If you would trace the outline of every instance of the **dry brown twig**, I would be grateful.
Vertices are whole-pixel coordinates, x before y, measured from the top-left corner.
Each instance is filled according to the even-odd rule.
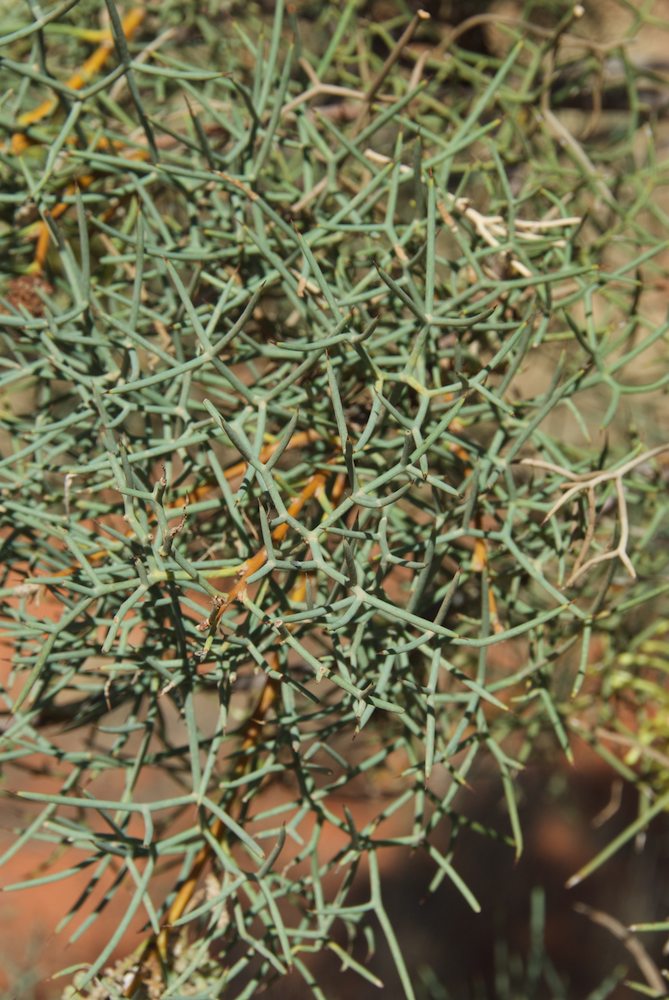
[[[372,80],[365,95],[365,105],[361,110],[358,117],[353,126],[354,137],[365,125],[371,104],[390,71],[401,55],[406,46],[410,43],[418,27],[422,22],[430,20],[430,14],[423,9],[419,9],[389,54],[382,67]]]
[[[456,229],[456,224],[450,212],[455,212],[467,218],[478,235],[490,246],[494,248],[500,247],[500,240],[505,241],[509,236],[509,228],[501,215],[484,215],[473,207],[467,198],[453,196],[448,208],[443,202],[438,203],[437,207],[444,222],[452,229]],[[521,240],[528,242],[544,239],[551,230],[561,227],[578,226],[582,220],[579,216],[539,220],[528,220],[516,219],[514,223],[515,235]],[[532,272],[522,262],[512,257],[509,262],[511,270],[523,277],[532,277]],[[555,246],[563,246],[565,241],[559,238],[555,241]]]
[[[485,215],[473,207],[468,198],[452,196],[447,204],[443,201],[437,202],[437,208],[444,223],[453,231],[457,231],[457,224],[452,213],[466,217],[478,235],[492,248],[498,248],[509,239],[509,227],[502,215]],[[554,230],[580,225],[583,220],[580,216],[563,217],[534,220],[515,219],[513,225],[514,234],[519,240],[529,242],[545,240]],[[363,152],[365,158],[376,164],[385,165],[392,162],[392,158],[367,147]],[[532,277],[532,271],[515,258],[510,258],[509,265],[512,271],[524,277]],[[413,168],[405,164],[400,164],[400,173],[409,174],[413,173]],[[566,240],[558,236],[554,241],[554,245],[560,247],[565,245]]]
[[[567,503],[581,492],[585,492],[588,500],[587,525],[582,546],[566,585],[571,586],[579,577],[599,563],[616,558],[620,559],[632,579],[636,579],[636,572],[627,551],[630,529],[623,479],[629,472],[669,449],[669,443],[665,443],[645,452],[615,468],[594,473],[589,472],[578,474],[562,466],[536,459],[523,459],[521,464],[553,472],[569,480],[574,485],[563,484],[564,494],[557,500],[543,519],[544,524]],[[596,487],[611,481],[615,482],[619,528],[619,538],[615,547],[586,560],[594,535],[596,523]]]
[[[667,995],[666,982],[661,972],[639,939],[633,934],[631,930],[611,915],[590,907],[582,903],[578,903],[573,907],[576,911],[607,930],[618,940],[622,943],[635,960],[649,987],[654,991],[653,995],[657,997],[663,997]]]

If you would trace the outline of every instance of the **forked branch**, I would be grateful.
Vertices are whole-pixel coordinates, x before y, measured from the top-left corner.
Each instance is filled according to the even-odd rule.
[[[582,546],[566,585],[570,586],[587,571],[602,562],[617,558],[622,562],[632,579],[636,579],[636,572],[627,551],[630,533],[629,518],[623,480],[628,473],[669,449],[669,443],[665,443],[645,452],[615,468],[594,473],[590,472],[578,474],[562,466],[536,459],[523,459],[522,464],[556,473],[569,481],[561,487],[566,491],[553,505],[543,519],[544,524],[572,499],[580,493],[587,494],[588,505],[586,530]],[[614,482],[616,491],[619,533],[618,541],[615,547],[586,560],[595,533],[596,521],[596,488],[608,482]]]

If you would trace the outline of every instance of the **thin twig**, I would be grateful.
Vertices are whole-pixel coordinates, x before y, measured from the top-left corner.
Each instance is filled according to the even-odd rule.
[[[114,50],[114,41],[110,30],[104,33],[103,40],[96,50],[66,82],[66,86],[73,90],[80,90],[101,70]],[[50,98],[35,108],[21,115],[18,120],[19,129],[25,129],[51,115],[58,107],[60,102],[58,98]],[[126,14],[122,21],[122,28],[125,38],[130,40],[140,26],[146,14],[142,7],[135,7]],[[16,156],[22,153],[30,146],[30,141],[21,130],[11,137],[11,150]]]
[[[641,756],[653,761],[661,766],[662,768],[669,769],[669,756],[639,740],[601,727],[596,729],[596,737],[630,748],[634,750]]]
[[[614,937],[620,941],[633,957],[646,981],[659,997],[667,997],[667,985],[659,969],[639,939],[622,923],[610,915],[590,907],[583,903],[577,903],[574,907],[575,911],[584,915],[610,932]]]
[[[588,506],[586,530],[581,549],[572,570],[571,578],[577,577],[584,563],[594,537],[596,522],[596,495],[594,489],[588,488],[587,492]]]
[[[215,853],[210,843],[205,843],[198,852],[187,876],[178,887],[176,895],[164,919],[160,932],[147,940],[143,947],[131,980],[124,992],[125,997],[132,997],[140,986],[150,965],[165,963],[169,957],[169,938],[173,926],[182,917],[192,900],[206,867]],[[247,717],[241,731],[242,741],[240,753],[230,779],[238,779],[251,769],[254,761],[253,749],[257,751],[265,721],[280,695],[280,682],[275,675],[281,672],[278,654],[274,651],[269,654],[268,666],[270,670],[256,704]],[[330,469],[312,476],[288,508],[289,515],[296,517],[308,500],[324,488]],[[244,564],[242,575],[232,592],[227,597],[226,606],[236,600],[242,600],[248,577],[267,561],[267,549],[263,546],[258,553]],[[229,831],[221,819],[216,819],[211,826],[212,838],[222,845],[228,841]],[[305,599],[307,585],[304,573],[291,591],[290,600],[296,603]],[[242,804],[238,794],[228,812],[237,820],[241,816]],[[284,538],[289,527],[287,522],[274,529],[272,538],[278,541]],[[337,477],[332,497],[336,500],[343,490],[344,482]],[[222,605],[217,605],[212,616],[212,625],[216,625],[215,617],[221,614]],[[153,972],[160,974],[156,967]]]
[[[367,97],[364,91],[358,90],[337,85],[325,84],[317,81],[313,86],[288,102],[283,107],[281,111],[281,117],[284,117],[295,111],[300,106],[322,96],[332,96],[345,98],[351,100],[366,101]]]
[[[478,235],[491,247],[500,248],[500,242],[508,240],[509,236],[508,228],[501,215],[486,216],[473,207],[467,198],[453,196],[448,206],[443,202],[438,202],[437,207],[443,220],[453,231],[457,227],[451,212],[464,216],[471,224]],[[578,217],[567,217],[563,218],[546,220],[515,220],[514,231],[519,240],[536,241],[546,237],[539,235],[544,231],[581,224],[582,219]],[[530,278],[533,274],[528,267],[513,256],[509,263],[510,268],[522,277]],[[554,240],[556,246],[564,245],[564,241]]]
[[[353,136],[357,135],[365,124],[369,110],[371,104],[390,71],[400,57],[405,47],[409,44],[421,22],[429,20],[430,16],[426,10],[419,9],[389,54],[383,65],[371,81],[365,96],[365,104],[353,126],[352,132]]]
[[[587,492],[589,500],[588,513],[588,525],[583,546],[566,585],[571,586],[579,577],[599,563],[616,558],[620,559],[632,579],[636,579],[636,572],[627,551],[630,529],[623,479],[629,472],[660,454],[669,450],[669,442],[646,451],[616,468],[594,473],[576,473],[562,466],[536,459],[523,459],[521,464],[553,472],[562,476],[575,485],[565,485],[565,492],[553,505],[543,519],[544,524],[573,498],[583,491]],[[608,482],[614,482],[616,491],[619,528],[619,539],[614,549],[602,553],[583,563],[591,542],[595,526],[594,492],[598,486]]]
[[[445,35],[434,50],[433,55],[443,57],[460,37],[478,27],[489,25],[496,27],[504,24],[523,35],[531,35],[549,40],[556,38],[554,30],[517,16],[503,14],[497,11],[493,13],[483,13],[474,15],[460,22]],[[581,47],[587,51],[605,53],[628,45],[634,39],[627,36],[619,36],[607,42],[597,42],[591,38],[564,31],[560,35],[560,40]]]

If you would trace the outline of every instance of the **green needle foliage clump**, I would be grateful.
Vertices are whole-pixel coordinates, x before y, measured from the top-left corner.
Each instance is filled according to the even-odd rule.
[[[380,984],[364,957],[379,936],[387,943],[402,994],[413,998],[412,970],[384,903],[383,858],[390,847],[428,855],[432,890],[449,879],[475,911],[481,905],[457,870],[456,845],[502,837],[518,857],[524,848],[517,774],[546,738],[569,757],[572,733],[584,733],[645,791],[643,813],[627,839],[668,806],[667,770],[622,761],[593,727],[601,684],[621,683],[620,639],[651,618],[667,589],[667,499],[660,425],[653,418],[666,387],[666,316],[658,316],[651,293],[663,281],[663,214],[653,134],[655,79],[630,61],[625,37],[608,45],[579,40],[578,8],[548,4],[540,23],[502,18],[495,45],[466,47],[467,33],[398,4],[382,15],[355,2],[285,8],[170,0],[135,9],[87,0],[12,8],[3,23],[0,233],[3,267],[0,382],[3,599],[12,666],[2,689],[4,786],[25,802],[24,827],[1,859],[4,864],[35,840],[47,845],[45,866],[23,886],[75,881],[80,893],[62,922],[74,938],[112,911],[107,946],[74,979],[68,996],[246,997],[291,971],[315,997],[330,995],[317,965],[324,949],[368,983]],[[471,820],[462,789],[493,769],[507,817],[491,827]],[[143,928],[137,952],[112,965],[128,929]]]

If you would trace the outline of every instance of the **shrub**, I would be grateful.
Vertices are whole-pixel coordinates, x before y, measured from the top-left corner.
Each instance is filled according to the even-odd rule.
[[[557,5],[540,24],[498,17],[495,51],[465,44],[485,17],[455,28],[398,4],[383,18],[353,2],[274,10],[190,1],[131,9],[73,0],[57,7],[8,14],[3,45],[2,243],[4,264],[2,395],[3,595],[13,662],[3,695],[5,787],[25,802],[25,828],[2,858],[6,861],[34,840],[49,844],[50,858],[22,887],[86,881],[62,924],[109,921],[108,943],[86,968],[70,968],[70,996],[249,996],[292,970],[317,997],[329,994],[315,957],[325,949],[368,983],[380,985],[364,954],[380,935],[390,950],[403,996],[415,996],[411,960],[383,901],[386,849],[424,852],[433,867],[429,890],[449,879],[475,911],[480,903],[458,871],[457,846],[502,837],[517,857],[524,847],[517,773],[549,745],[570,758],[573,739],[584,734],[642,794],[640,817],[574,878],[584,877],[668,807],[666,760],[648,751],[666,728],[666,618],[656,619],[667,585],[665,453],[658,417],[666,385],[666,319],[656,313],[664,276],[661,191],[651,123],[659,112],[651,72],[630,62],[625,42],[579,41],[578,9]],[[474,822],[462,791],[493,767],[507,810],[499,825]],[[636,699],[645,715],[639,732],[606,702],[612,690]],[[146,925],[139,951],[113,966],[112,957],[136,922]],[[636,634],[652,680],[627,653],[627,636]]]

